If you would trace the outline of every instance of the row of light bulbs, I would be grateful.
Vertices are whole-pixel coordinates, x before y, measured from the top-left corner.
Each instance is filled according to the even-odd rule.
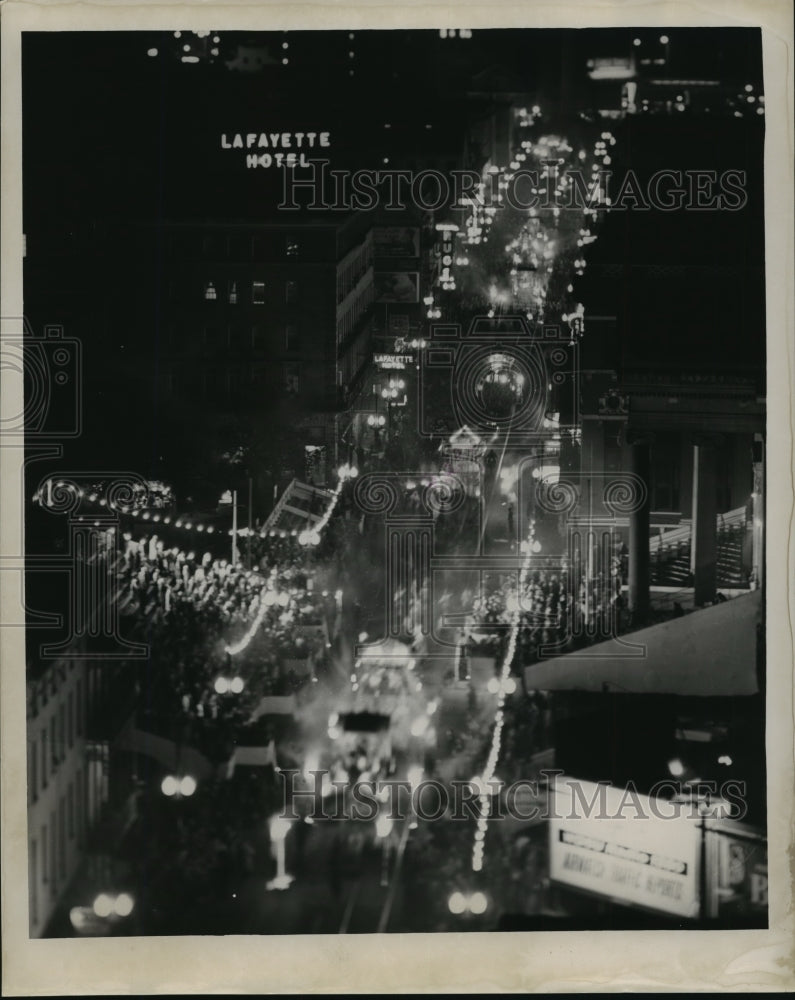
[[[472,871],[482,871],[485,847],[485,838],[491,807],[491,793],[489,789],[500,783],[494,778],[501,748],[501,736],[504,725],[504,715],[503,708],[505,697],[515,689],[515,682],[510,675],[511,666],[515,655],[522,610],[518,607],[511,611],[510,628],[508,646],[497,682],[496,696],[497,700],[491,746],[487,760],[481,775],[476,779],[480,788],[479,803],[480,813],[477,822],[472,858]],[[527,540],[528,545],[519,575],[519,593],[524,592],[532,556],[535,530],[535,522],[531,521]]]

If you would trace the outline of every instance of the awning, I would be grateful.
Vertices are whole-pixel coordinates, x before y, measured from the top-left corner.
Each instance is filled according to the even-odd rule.
[[[334,492],[306,484],[294,479],[282,495],[262,529],[263,534],[273,531],[289,533],[310,530],[322,519],[333,500]]]
[[[757,694],[757,625],[761,622],[762,592],[758,590],[660,624],[565,655],[526,667],[524,672],[526,688],[545,691],[576,690],[580,691],[683,695],[688,696],[729,696]]]

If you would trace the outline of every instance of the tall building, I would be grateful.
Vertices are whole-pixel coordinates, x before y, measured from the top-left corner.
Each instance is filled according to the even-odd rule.
[[[27,711],[29,910],[29,936],[43,937],[56,914],[63,920],[68,902],[90,907],[94,899],[71,897],[93,883],[85,873],[102,869],[134,815],[134,768],[131,757],[118,751],[114,739],[132,708],[133,676],[127,664],[114,665],[82,656],[79,639],[57,659],[47,659],[34,652],[29,661],[27,673]],[[99,883],[98,889],[115,888]]]
[[[223,480],[213,481],[211,469],[242,456],[260,501],[285,479],[305,477],[304,458],[307,446],[326,448],[327,472],[335,458],[337,416],[359,383],[370,354],[371,319],[374,296],[374,248],[370,217],[365,213],[303,213],[285,213],[276,222],[168,222],[132,228],[133,238],[148,258],[141,267],[147,289],[133,322],[148,325],[154,333],[147,342],[156,408],[179,433],[178,444],[184,445],[184,426],[193,422],[200,431],[205,470],[190,470],[180,486],[199,505]],[[317,484],[325,483],[326,473],[316,468]]]

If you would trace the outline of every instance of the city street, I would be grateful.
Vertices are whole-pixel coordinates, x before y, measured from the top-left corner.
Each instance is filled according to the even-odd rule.
[[[47,374],[24,471],[26,542],[29,919],[30,936],[389,934],[563,927],[575,920],[598,930],[643,916],[690,926],[758,926],[766,917],[765,595],[766,451],[764,180],[765,100],[759,32],[736,29],[608,29],[165,31],[111,33],[105,49],[93,32],[33,33],[25,48],[25,301],[36,342],[26,356],[28,382]],[[599,826],[594,816],[551,815],[567,779],[591,808],[601,788],[696,811],[696,824]],[[52,95],[30,83],[53,75]]]

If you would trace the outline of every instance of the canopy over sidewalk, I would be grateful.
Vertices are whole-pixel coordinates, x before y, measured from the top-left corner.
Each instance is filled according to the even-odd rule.
[[[526,688],[547,691],[568,690],[694,696],[728,696],[758,694],[757,665],[757,625],[761,622],[762,594],[759,590],[630,634],[620,639],[615,638],[569,654],[525,667]],[[646,650],[636,650],[638,644]]]

